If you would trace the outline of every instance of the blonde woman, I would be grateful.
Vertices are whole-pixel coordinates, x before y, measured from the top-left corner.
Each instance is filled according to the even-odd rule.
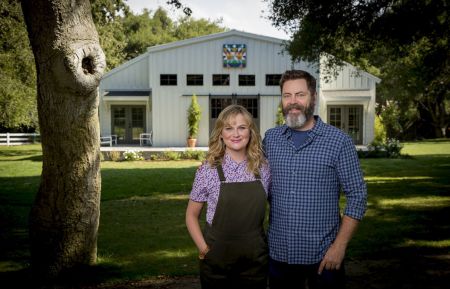
[[[209,141],[209,151],[205,161],[197,171],[186,213],[186,222],[188,230],[199,251],[200,267],[200,277],[202,288],[266,288],[268,253],[264,224],[267,195],[270,181],[270,172],[262,151],[261,138],[251,115],[245,108],[239,105],[229,105],[219,115]],[[202,233],[199,223],[199,216],[205,203],[207,203],[206,224]]]

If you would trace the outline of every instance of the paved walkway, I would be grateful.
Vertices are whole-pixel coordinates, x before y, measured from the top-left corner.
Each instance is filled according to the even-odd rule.
[[[109,151],[117,151],[136,150],[144,152],[163,152],[170,151],[183,152],[189,150],[193,150],[208,151],[208,147],[197,147],[193,148],[181,147],[157,147],[149,146],[129,145],[130,144],[122,146],[120,145],[115,145],[111,147],[107,146],[103,146],[99,149],[106,152]],[[367,146],[361,145],[357,145],[356,148],[358,150],[366,151],[368,150]]]
[[[158,147],[148,146],[130,145],[128,144],[123,146],[119,145],[114,145],[111,147],[107,146],[103,146],[99,149],[106,152],[111,151],[118,151],[135,150],[143,152],[164,152],[168,151],[183,152],[189,150],[191,150],[208,151],[208,147],[197,147],[193,148],[181,147]]]

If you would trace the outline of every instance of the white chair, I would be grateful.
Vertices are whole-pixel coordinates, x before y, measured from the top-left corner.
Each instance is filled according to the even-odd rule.
[[[111,136],[102,136],[104,137],[100,137],[100,145],[108,145],[112,147],[113,139]]]
[[[117,146],[118,135],[114,135],[116,134],[112,135],[111,134],[112,142],[115,146],[116,144]]]
[[[140,146],[142,146],[146,144],[150,145],[150,147],[153,143],[152,142],[152,132],[148,132],[150,133],[141,133],[139,138],[140,140]]]

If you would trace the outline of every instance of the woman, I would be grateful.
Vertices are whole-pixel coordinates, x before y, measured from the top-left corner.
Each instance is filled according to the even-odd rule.
[[[266,288],[266,282],[268,255],[267,243],[263,225],[265,214],[267,194],[270,180],[269,169],[262,152],[261,138],[250,113],[243,107],[239,105],[230,105],[219,114],[209,142],[209,151],[205,161],[197,171],[186,213],[186,222],[189,232],[199,251],[201,284],[203,289],[210,288]],[[203,235],[199,223],[199,216],[205,202],[207,203],[206,223]]]

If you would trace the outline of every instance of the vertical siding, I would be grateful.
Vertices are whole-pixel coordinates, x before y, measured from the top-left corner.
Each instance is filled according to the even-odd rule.
[[[152,88],[152,98],[154,107],[153,114],[153,126],[155,146],[184,146],[187,135],[186,112],[190,102],[190,95],[196,93],[202,109],[202,117],[200,126],[199,145],[207,146],[209,136],[209,93],[229,95],[233,93],[242,94],[261,94],[260,101],[260,125],[262,132],[274,126],[276,110],[278,104],[279,86],[265,86],[265,74],[280,74],[291,67],[291,61],[289,56],[280,54],[282,47],[277,43],[239,36],[229,36],[222,38],[159,51],[149,51],[149,81]],[[222,64],[222,54],[223,44],[246,44],[247,50],[247,68],[224,68]],[[186,86],[186,74],[204,74],[204,86]],[[212,86],[212,74],[230,74],[230,86]],[[178,86],[160,86],[160,74],[177,74]],[[255,86],[238,86],[238,74],[255,74]],[[306,67],[305,63],[300,63],[300,67]],[[263,95],[274,95],[273,97]]]
[[[346,64],[338,74],[337,78],[332,79],[332,81],[327,83],[325,81],[321,81],[321,88],[325,90],[369,90],[374,86],[373,80],[366,74],[368,73],[362,72],[358,73],[357,69],[349,64]]]
[[[335,79],[328,83],[321,81],[320,95],[319,100],[320,100],[318,113],[325,122],[327,119],[327,105],[363,105],[363,122],[362,126],[363,130],[363,144],[366,145],[371,143],[374,137],[374,124],[375,110],[376,88],[376,83],[375,78],[364,72],[358,72],[356,68],[349,64],[346,64]]]
[[[147,62],[147,57],[146,55],[138,59],[131,60],[129,64],[125,63],[123,68],[117,71],[111,71],[111,74],[107,74],[101,81],[101,85],[103,88],[114,89],[149,89],[148,67]]]
[[[317,66],[312,66],[304,62],[299,62],[292,64],[290,56],[286,52],[282,54],[281,44],[268,39],[229,33],[220,38],[210,38],[206,41],[200,42],[187,42],[183,45],[151,48],[148,52],[125,64],[115,71],[110,72],[102,81],[99,90],[100,96],[107,89],[152,89],[152,96],[147,109],[147,130],[153,129],[154,146],[185,146],[187,135],[187,110],[190,103],[190,95],[197,94],[202,112],[198,142],[198,146],[207,146],[209,137],[209,93],[217,95],[222,94],[226,95],[237,94],[261,95],[259,108],[260,129],[263,136],[267,129],[275,126],[276,113],[280,98],[279,86],[265,86],[265,74],[280,74],[291,68],[306,70],[320,80],[322,75]],[[373,125],[375,101],[375,81],[368,74],[354,75],[355,69],[350,65],[346,65],[337,78],[330,83],[318,81],[318,97],[316,101],[316,112],[326,121],[326,99],[322,96],[323,92],[337,91],[344,92],[361,91],[361,96],[370,95],[370,100],[364,99],[364,143],[370,142],[373,137]],[[246,44],[247,52],[247,68],[222,68],[222,54],[223,44]],[[110,104],[102,101],[99,108],[101,119],[101,131],[105,134],[110,134]],[[212,86],[212,74],[230,74],[230,86]],[[248,87],[238,85],[238,74],[254,74],[256,85]],[[160,74],[177,74],[177,86],[160,86]],[[203,74],[203,86],[186,86],[186,74]],[[354,102],[343,94],[338,92],[332,101],[343,104],[360,104],[362,100],[355,98]]]
[[[144,54],[122,65],[119,69],[113,70],[106,74],[100,82],[99,91],[100,99],[104,94],[106,90],[121,90],[150,89],[149,82],[148,56]],[[99,111],[100,131],[101,135],[111,135],[111,105],[128,105],[131,103],[123,102],[115,102],[113,103],[105,101],[100,101],[99,106]],[[147,111],[146,122],[147,130],[151,130],[151,108],[147,106],[146,111]],[[142,105],[146,105],[145,103],[141,103]]]
[[[272,96],[265,96],[261,98],[260,107],[260,132],[262,137],[264,137],[265,132],[269,129],[275,127],[277,109],[280,102],[280,95],[274,95]]]

